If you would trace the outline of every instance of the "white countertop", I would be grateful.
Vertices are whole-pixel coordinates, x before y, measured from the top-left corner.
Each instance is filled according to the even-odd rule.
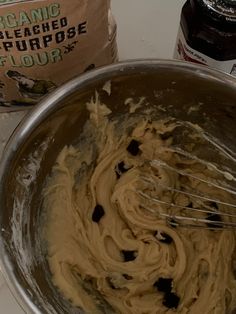
[[[152,58],[163,58],[168,59],[172,58],[177,33],[179,25],[180,14],[181,8],[185,0],[112,0],[112,8],[118,24],[118,41],[119,55],[121,60],[128,59],[149,57]],[[22,111],[17,113],[5,114],[0,115],[0,155],[1,155],[3,147],[8,138],[16,126],[22,118],[24,114]],[[13,298],[1,275],[0,276],[0,314],[22,314],[24,313]]]

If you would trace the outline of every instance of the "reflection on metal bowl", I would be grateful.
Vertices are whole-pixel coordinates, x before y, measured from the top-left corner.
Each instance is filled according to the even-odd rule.
[[[82,130],[88,115],[85,104],[90,100],[96,90],[100,95],[102,101],[111,109],[114,116],[128,112],[129,108],[123,104],[128,97],[138,98],[145,96],[151,107],[159,114],[158,107],[161,103],[163,110],[162,115],[171,116],[196,123],[222,142],[232,151],[236,151],[236,144],[235,140],[236,132],[236,81],[231,76],[203,67],[177,61],[145,60],[136,60],[117,64],[101,68],[82,75],[69,82],[50,95],[25,118],[13,134],[6,148],[0,168],[0,196],[1,266],[7,282],[20,304],[27,313],[84,313],[80,309],[72,307],[69,301],[64,299],[52,283],[40,227],[42,219],[41,208],[41,197],[45,179],[50,172],[57,156],[65,145],[76,143],[78,133]],[[103,87],[107,80],[111,80],[112,88],[111,96],[104,92]],[[199,111],[190,113],[192,108],[199,105]]]

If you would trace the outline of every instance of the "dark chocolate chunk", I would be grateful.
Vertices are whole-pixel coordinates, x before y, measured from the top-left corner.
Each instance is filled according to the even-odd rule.
[[[164,297],[163,304],[165,306],[168,308],[177,308],[179,304],[180,300],[179,295],[178,297],[175,293],[169,292],[170,293],[166,293]]]
[[[189,208],[193,208],[193,203],[191,201],[187,207]]]
[[[99,223],[99,222],[101,219],[105,214],[105,212],[102,206],[100,205],[96,205],[96,208],[95,206],[94,211],[92,216],[92,220],[97,223]]]
[[[207,225],[209,228],[222,228],[222,224],[218,224],[214,222],[222,222],[221,216],[219,214],[215,213],[210,214],[210,212],[207,216],[207,220],[209,220],[209,224],[208,222]]]
[[[167,234],[163,232],[155,232],[154,235],[160,242],[167,244],[171,244],[173,241],[172,237]]]
[[[216,208],[214,209],[219,209],[217,203],[216,202],[212,202],[208,205],[211,207]]]
[[[130,251],[122,250],[122,254],[125,262],[127,262],[135,260],[137,256],[137,251]]]
[[[132,280],[133,278],[133,277],[127,274],[123,274],[123,277],[127,280]]]
[[[119,172],[117,171],[116,172],[116,176],[118,180],[121,176]]]
[[[177,228],[178,224],[178,223],[175,219],[171,218],[173,219],[170,219],[167,221],[169,225],[173,228]]]
[[[172,289],[172,285],[173,279],[167,278],[159,278],[158,281],[157,280],[154,284],[154,287],[158,289],[158,291],[168,293],[170,293]]]
[[[136,156],[140,153],[140,151],[139,147],[141,143],[136,140],[131,140],[130,144],[128,145],[127,150],[131,155]]]
[[[167,244],[171,244],[173,241],[172,237],[167,234],[163,232],[161,232],[161,236],[162,238],[158,240],[161,242]]]
[[[165,233],[161,233],[161,234],[163,238],[164,239],[160,239],[159,241],[166,244],[171,244],[173,241],[172,237]]]
[[[129,168],[125,167],[125,163],[123,161],[119,163],[118,166],[118,170],[122,173],[124,173],[128,171],[128,169]]]
[[[126,166],[124,162],[123,161],[119,163],[116,167],[116,174],[118,179],[122,176],[120,175],[128,171],[130,168]]]

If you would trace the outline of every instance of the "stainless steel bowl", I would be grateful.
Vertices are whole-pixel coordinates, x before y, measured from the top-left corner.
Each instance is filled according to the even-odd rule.
[[[220,140],[231,150],[236,151],[236,81],[232,77],[205,67],[174,61],[146,60],[140,60],[121,63],[102,68],[78,77],[64,85],[48,97],[27,116],[15,131],[6,148],[0,168],[0,193],[1,267],[10,288],[24,310],[28,313],[84,313],[80,309],[72,307],[69,302],[62,297],[52,283],[49,268],[47,263],[45,246],[41,236],[42,216],[41,197],[42,189],[58,154],[65,145],[75,143],[79,134],[83,127],[88,115],[85,104],[94,94],[95,89],[99,92],[102,101],[112,108],[112,116],[128,113],[128,107],[124,105],[124,100],[128,97],[136,98],[145,96],[154,110],[158,111],[157,105],[161,105],[163,115],[169,115],[198,124]],[[112,81],[112,93],[110,97],[102,88],[107,79]],[[200,109],[196,112],[191,110],[196,104]]]

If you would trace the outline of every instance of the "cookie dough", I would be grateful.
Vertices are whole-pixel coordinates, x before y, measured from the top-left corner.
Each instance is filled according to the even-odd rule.
[[[155,121],[137,114],[111,120],[107,117],[112,111],[96,99],[87,105],[91,118],[86,124],[77,146],[66,146],[59,155],[44,192],[44,207],[48,216],[45,234],[48,245],[48,259],[54,283],[65,297],[76,306],[83,308],[86,313],[159,314],[170,313],[193,314],[232,314],[236,307],[236,296],[235,233],[221,229],[212,230],[211,217],[220,222],[227,218],[203,213],[194,213],[206,219],[206,229],[183,228],[178,225],[180,221],[166,218],[159,214],[181,215],[190,214],[196,208],[215,210],[225,208],[215,202],[199,200],[181,193],[170,191],[168,187],[184,191],[194,190],[199,193],[203,193],[213,199],[221,199],[233,202],[232,195],[191,177],[187,177],[172,171],[171,167],[178,168],[200,178],[210,180],[215,183],[220,182],[219,173],[208,165],[182,155],[176,148],[173,134],[182,126],[172,119]],[[152,160],[158,160],[170,166],[170,168],[151,164]],[[162,202],[153,202],[140,195],[141,192]],[[156,184],[149,184],[148,179],[155,180]],[[195,135],[196,141],[200,141],[199,135]],[[176,206],[167,206],[165,201]],[[183,211],[180,206],[186,207]]]

